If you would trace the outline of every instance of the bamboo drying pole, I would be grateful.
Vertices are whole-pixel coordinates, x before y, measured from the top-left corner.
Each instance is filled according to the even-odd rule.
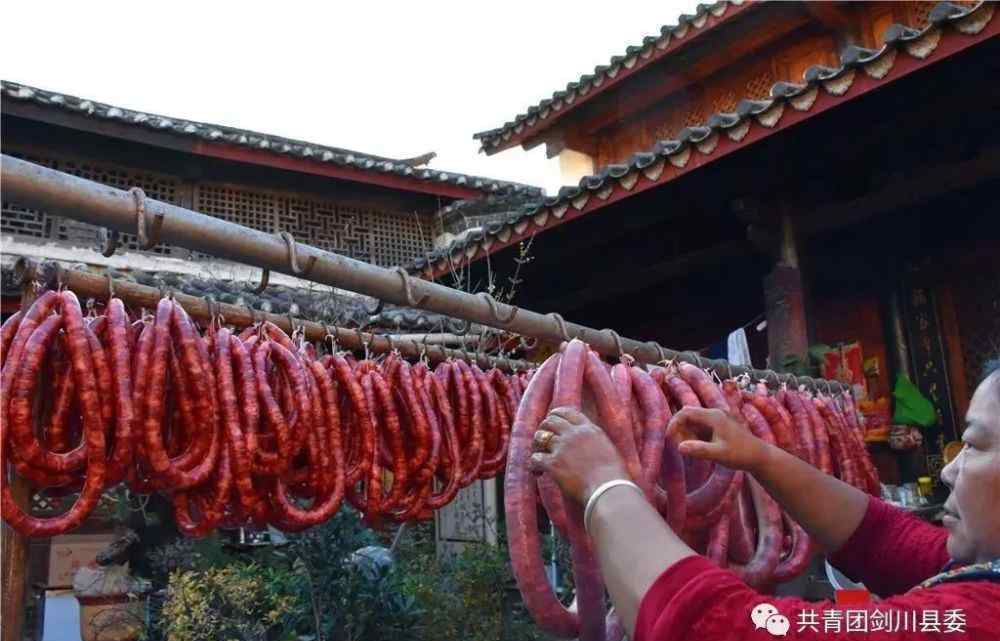
[[[669,350],[654,342],[642,342],[620,336],[611,329],[598,330],[565,321],[557,314],[543,314],[499,303],[486,293],[469,294],[433,282],[412,278],[401,268],[387,269],[298,243],[287,233],[272,235],[147,197],[138,188],[124,191],[8,156],[3,154],[1,176],[6,200],[117,231],[138,234],[141,246],[147,248],[162,242],[368,295],[389,303],[418,308],[552,342],[579,338],[603,355],[615,357],[627,354],[643,363],[657,363],[672,360],[689,362],[726,377],[746,375],[774,386],[782,382],[830,392],[850,389],[842,383],[732,365],[726,361],[707,360],[694,353]]]
[[[332,337],[340,347],[352,350],[368,350],[372,353],[387,353],[395,350],[405,357],[418,358],[425,354],[432,363],[450,359],[462,359],[487,368],[494,367],[507,371],[525,371],[535,365],[527,361],[494,357],[474,351],[456,350],[412,340],[400,339],[302,320],[291,316],[261,312],[245,307],[213,301],[172,291],[173,298],[193,317],[205,321],[211,321],[216,314],[221,315],[226,324],[241,328],[247,327],[259,321],[270,321],[289,334],[299,328],[309,341],[322,342]],[[22,258],[15,265],[16,278],[24,284],[39,280],[64,287],[84,297],[102,300],[115,296],[131,307],[142,307],[153,309],[166,291],[129,281],[67,268],[51,263],[38,263]]]

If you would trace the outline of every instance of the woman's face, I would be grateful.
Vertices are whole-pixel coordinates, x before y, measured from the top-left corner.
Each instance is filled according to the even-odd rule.
[[[996,371],[980,384],[971,401],[966,419],[966,428],[963,434],[964,447],[959,455],[941,471],[942,480],[953,490],[945,504],[946,515],[943,522],[949,533],[947,544],[950,557],[961,562],[980,562],[1000,558],[1000,371]]]

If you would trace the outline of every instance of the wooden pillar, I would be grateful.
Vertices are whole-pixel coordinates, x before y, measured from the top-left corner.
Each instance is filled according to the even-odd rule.
[[[765,306],[768,334],[769,365],[773,370],[782,371],[786,369],[786,363],[792,358],[805,360],[808,350],[808,331],[803,280],[799,262],[799,247],[793,223],[785,213],[782,217],[782,235],[777,263],[772,271],[764,280]]]
[[[2,615],[0,627],[0,641],[19,641],[23,640],[24,617],[27,589],[28,540],[4,523],[0,532],[0,567],[2,571],[0,578],[0,590],[2,594]],[[5,469],[0,468],[0,481],[9,485],[15,500],[23,506],[30,506],[30,487],[25,479],[14,476]],[[21,301],[21,309],[27,310],[36,298],[36,289],[27,283]]]

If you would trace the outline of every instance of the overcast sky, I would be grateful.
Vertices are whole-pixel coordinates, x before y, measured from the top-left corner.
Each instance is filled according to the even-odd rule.
[[[546,160],[541,146],[527,153],[518,147],[490,157],[480,154],[471,134],[498,126],[623,50],[697,6],[695,0],[634,1],[630,2],[545,0],[382,2],[203,2],[11,2],[4,7],[4,55],[0,61],[0,74],[5,79],[138,110],[237,127],[397,158],[437,151],[432,167],[529,183],[554,191],[559,185],[557,161]]]

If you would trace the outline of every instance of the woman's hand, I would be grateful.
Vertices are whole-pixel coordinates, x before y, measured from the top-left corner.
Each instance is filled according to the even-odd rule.
[[[752,434],[745,421],[720,410],[689,407],[685,407],[672,418],[667,428],[668,437],[677,442],[680,453],[686,456],[713,461],[734,469],[753,472],[761,466],[766,458],[768,445],[763,441]]]
[[[535,441],[536,451],[530,459],[531,470],[537,474],[546,473],[553,478],[565,494],[584,506],[592,492],[605,481],[620,479],[631,480],[622,459],[614,445],[602,429],[592,423],[583,413],[571,408],[554,408],[539,426]],[[544,432],[549,432],[555,436],[548,437]]]

